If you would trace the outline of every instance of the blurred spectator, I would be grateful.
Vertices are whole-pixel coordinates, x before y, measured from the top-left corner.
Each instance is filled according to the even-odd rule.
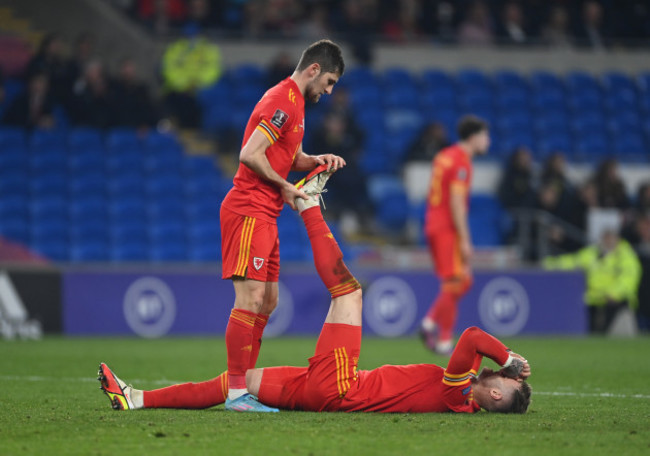
[[[594,181],[598,196],[599,206],[605,208],[610,208],[625,209],[629,207],[629,201],[624,184],[618,173],[618,165],[615,159],[607,159],[600,164],[594,177]]]
[[[499,37],[502,42],[508,44],[525,44],[528,40],[528,38],[525,26],[525,18],[521,7],[517,2],[510,1],[504,5],[502,12],[502,19],[499,30]]]
[[[194,128],[199,127],[201,111],[195,96],[196,91],[210,86],[217,82],[222,72],[220,51],[218,47],[199,35],[199,28],[194,24],[190,24],[184,30],[185,36],[171,43],[167,48],[163,56],[162,73],[164,79],[166,93],[165,104],[171,116],[175,118],[181,127]]]
[[[75,40],[71,57],[66,61],[66,84],[65,105],[69,107],[70,99],[72,96],[75,83],[83,76],[83,71],[92,59],[94,54],[95,39],[94,35],[89,32],[83,32]]]
[[[120,64],[117,77],[112,82],[111,91],[114,102],[114,125],[119,126],[141,128],[152,127],[157,122],[154,105],[149,93],[148,87],[138,78],[135,60],[131,58],[124,58]]]
[[[114,122],[114,107],[112,98],[109,89],[109,84],[106,77],[102,63],[96,59],[87,64],[82,77],[75,84],[70,105],[70,117],[73,124],[79,126],[85,126],[97,128],[107,128],[113,126]]]
[[[292,37],[297,35],[298,25],[299,20],[302,14],[302,10],[301,3],[295,0],[269,0],[262,2],[263,8],[261,12],[262,26],[265,33],[274,36]]]
[[[588,218],[590,210],[598,208],[598,194],[596,186],[592,180],[587,180],[579,189],[574,209],[572,210],[571,223],[582,231],[586,233],[588,229]]]
[[[544,42],[554,47],[566,47],[570,46],[569,25],[569,15],[565,7],[556,4],[551,10],[548,23],[544,27],[542,35]]]
[[[561,212],[569,214],[574,210],[576,205],[575,196],[575,190],[566,175],[566,161],[563,154],[557,152],[549,156],[545,163],[540,180],[542,185],[549,185],[554,187],[558,194],[559,199],[558,203]]]
[[[580,269],[585,271],[587,282],[585,296],[589,318],[589,328],[591,332],[600,333],[606,332],[620,311],[625,308],[635,309],[637,305],[637,295],[641,273],[641,265],[632,247],[625,241],[619,238],[615,230],[608,229],[603,231],[598,244],[586,247],[575,253],[556,257],[549,257],[544,260],[544,266],[548,269],[560,269],[565,270]]]
[[[54,119],[52,115],[53,107],[54,102],[50,93],[48,77],[45,73],[33,73],[30,78],[27,87],[24,92],[16,97],[9,106],[2,120],[2,124],[33,128],[51,128],[54,124]]]
[[[56,33],[50,33],[44,37],[37,52],[28,64],[25,75],[27,80],[31,80],[32,75],[45,73],[49,81],[49,91],[55,103],[64,103],[70,91],[70,80],[66,63],[64,56],[64,42],[60,35]]]
[[[456,13],[455,6],[455,2],[444,0],[438,1],[430,1],[422,2],[421,6],[422,10],[422,24],[425,32],[432,35],[442,42],[449,43],[454,41],[456,37],[455,15]]]
[[[639,325],[639,329],[646,332],[650,331],[650,215],[647,214],[637,219],[635,224],[637,241],[635,246],[642,268],[642,277],[639,285],[638,298],[639,306],[637,312],[637,320]]]
[[[583,244],[571,238],[566,232],[568,227],[561,222],[570,223],[572,217],[571,208],[562,204],[562,199],[561,188],[549,182],[542,185],[539,191],[536,206],[537,208],[554,217],[545,219],[543,225],[539,224],[533,227],[533,241],[531,246],[532,250],[529,254],[529,257],[534,260],[538,259],[540,252],[536,252],[537,240],[538,236],[542,236],[542,229],[546,230],[545,234],[548,241],[548,248],[551,254],[557,254],[574,250]]]
[[[582,21],[577,30],[578,44],[585,45],[594,49],[603,49],[606,44],[606,33],[604,28],[603,11],[603,7],[598,1],[592,0],[588,0],[583,4]]]
[[[287,52],[280,52],[271,62],[267,72],[268,78],[268,85],[271,86],[275,85],[283,80],[293,74],[296,64]],[[336,94],[338,91],[336,90],[332,93]]]
[[[516,150],[511,156],[504,174],[502,176],[498,191],[499,200],[506,209],[532,208],[535,201],[535,194],[533,182],[533,163],[530,151],[523,147]]]
[[[190,0],[187,3],[187,22],[195,24],[203,28],[208,27],[212,25],[211,10],[211,4],[206,0]]]
[[[338,28],[345,38],[359,64],[366,65],[370,65],[373,59],[372,38],[377,32],[377,2],[374,0],[347,0],[343,6],[343,18]]]
[[[492,21],[490,16],[490,12],[485,2],[481,0],[476,0],[468,8],[465,18],[459,27],[458,34],[458,42],[467,45],[485,45],[492,44],[493,40],[493,34]]]
[[[346,121],[346,117],[339,112],[330,112],[326,116],[322,124],[313,134],[309,153],[320,155],[333,153],[342,156],[346,161],[346,172],[337,174],[337,185],[330,188],[328,193],[327,204],[328,213],[337,218],[346,210],[353,212],[364,222],[369,221],[373,210],[367,191],[366,181],[359,165],[364,138],[362,132],[352,124]]]
[[[424,127],[414,142],[410,147],[406,157],[406,161],[426,161],[430,162],[437,153],[442,149],[450,145],[447,134],[446,128],[441,123],[433,122]]]
[[[328,15],[329,11],[326,5],[322,4],[313,5],[308,17],[306,20],[301,21],[300,32],[300,36],[307,39],[317,40],[330,35],[331,31],[328,19]]]
[[[421,10],[420,3],[415,0],[400,0],[394,3],[393,7],[390,11],[389,18],[382,24],[382,34],[391,41],[402,42],[412,41],[421,37],[422,33],[418,21],[421,15]]]
[[[154,31],[157,35],[164,35],[168,33],[170,26],[178,26],[184,22],[186,15],[186,3],[182,0],[139,0],[138,17]]]

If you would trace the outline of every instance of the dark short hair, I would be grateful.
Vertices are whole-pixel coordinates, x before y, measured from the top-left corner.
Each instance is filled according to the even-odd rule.
[[[497,410],[502,413],[513,413],[522,414],[526,413],[530,404],[531,400],[532,389],[529,384],[523,381],[520,388],[515,390],[513,396],[511,403],[502,409]]]
[[[466,140],[475,134],[485,130],[489,129],[488,123],[484,120],[474,115],[465,115],[460,119],[458,123],[457,130],[458,136],[460,140]]]
[[[322,73],[330,72],[331,73],[336,73],[340,76],[343,74],[345,66],[340,47],[332,41],[324,39],[316,42],[312,44],[303,51],[301,58],[297,66],[297,71],[304,71],[310,64],[317,63],[320,65]]]

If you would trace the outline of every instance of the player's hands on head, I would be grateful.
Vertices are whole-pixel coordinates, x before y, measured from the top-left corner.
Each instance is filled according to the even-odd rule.
[[[341,157],[333,154],[325,154],[316,156],[314,157],[318,167],[318,165],[328,164],[328,170],[332,170],[335,171],[345,166],[346,164],[345,160]]]
[[[527,379],[531,374],[531,369],[529,364],[527,360],[522,356],[516,353],[512,353],[509,355],[513,358],[511,363],[508,367],[502,368],[500,372],[505,376],[511,378],[515,379],[521,382]]]
[[[303,191],[298,189],[293,185],[288,182],[281,188],[281,194],[284,201],[287,204],[294,210],[296,210],[295,199],[297,198],[301,198],[305,200],[309,200],[309,196]]]

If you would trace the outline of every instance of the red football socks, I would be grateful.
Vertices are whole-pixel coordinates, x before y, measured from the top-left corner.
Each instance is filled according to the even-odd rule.
[[[427,313],[427,317],[432,320],[438,325],[439,331],[439,337],[441,341],[450,340],[453,336],[453,330],[456,322],[458,311],[458,302],[469,289],[472,283],[471,278],[467,278],[460,281],[447,281],[443,282],[438,296]]]
[[[324,220],[319,207],[313,207],[305,210],[300,214],[303,219],[311,243],[316,269],[321,279],[327,288],[333,298],[345,295],[361,288],[360,284],[349,271],[343,260],[343,255],[332,233]]]
[[[204,409],[224,403],[226,399],[228,391],[228,382],[227,373],[225,372],[216,378],[208,381],[197,383],[186,383],[172,386],[151,391],[143,391],[144,408],[163,408],[186,409]]]
[[[259,356],[262,340],[262,336],[269,319],[268,315],[257,314],[253,329],[252,348],[251,355],[250,353],[249,369],[255,368],[256,363]]]
[[[225,339],[228,359],[227,362],[229,387],[233,389],[246,389],[245,375],[250,365],[251,355],[253,351],[253,337],[255,322],[257,317],[256,313],[241,309],[234,308],[231,313],[226,330]]]

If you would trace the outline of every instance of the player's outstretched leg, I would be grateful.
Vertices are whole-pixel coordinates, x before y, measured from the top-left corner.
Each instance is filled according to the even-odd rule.
[[[116,376],[105,363],[101,363],[99,370],[100,389],[109,397],[112,407],[117,410],[129,410],[145,408],[192,409],[203,409],[223,404],[226,399],[228,391],[228,378],[226,372],[211,380],[195,383],[185,383],[149,391],[138,390],[129,385]]]

